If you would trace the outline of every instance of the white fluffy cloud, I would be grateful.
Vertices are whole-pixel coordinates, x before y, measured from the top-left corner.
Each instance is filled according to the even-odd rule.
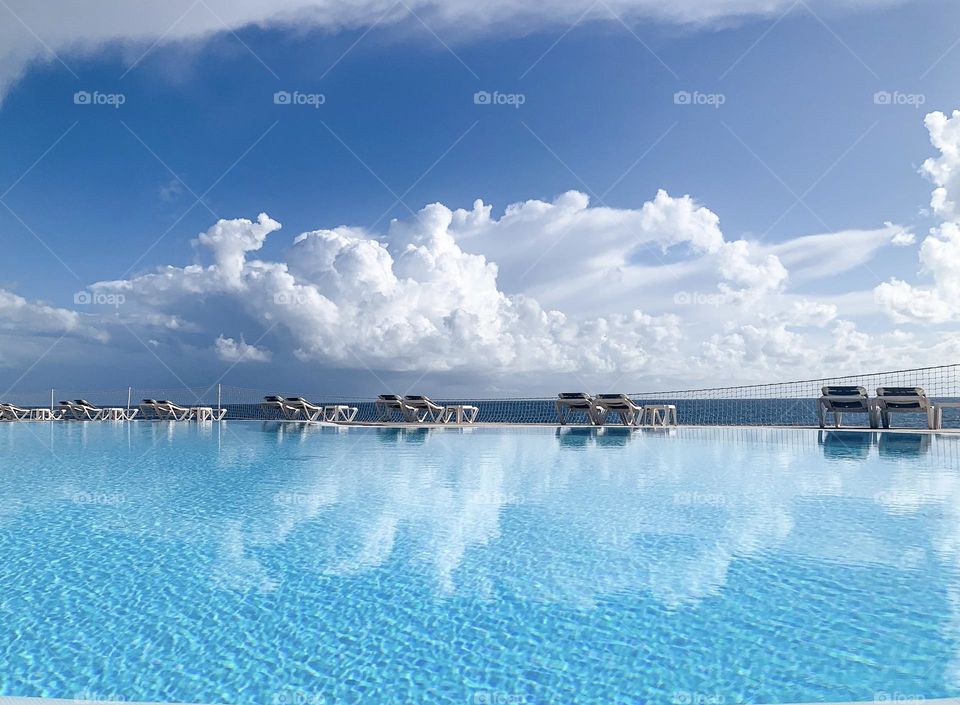
[[[54,12],[49,4],[30,0],[6,0],[0,9],[0,98],[33,62],[55,62],[52,51],[68,63],[75,56],[95,53],[110,44],[127,52],[130,65],[152,44],[193,41],[251,26],[266,26],[301,29],[313,27],[330,30],[368,26],[407,25],[422,30],[418,18],[449,38],[493,30],[521,33],[543,28],[567,27],[579,20],[615,21],[614,15],[628,22],[648,19],[685,24],[703,24],[751,16],[777,16],[793,6],[793,0],[656,0],[609,0],[598,7],[585,0],[550,0],[533,4],[499,0],[446,0],[440,3],[429,0],[407,0],[406,4],[385,0],[248,0],[240,3],[233,0],[172,0],[165,2],[118,0],[83,0],[58,4]],[[861,9],[892,4],[898,0],[810,0],[815,9]]]
[[[688,196],[674,197],[662,190],[636,210],[591,206],[587,196],[571,190],[550,201],[530,200],[508,206],[500,216],[479,200],[468,211],[431,203],[410,219],[393,221],[384,234],[346,226],[297,234],[281,260],[267,261],[256,256],[282,225],[263,213],[255,220],[222,220],[195,239],[201,262],[182,267],[167,266],[129,280],[96,283],[90,288],[98,295],[123,294],[125,319],[154,339],[175,339],[225,325],[224,311],[233,326],[269,330],[272,349],[284,348],[302,361],[330,366],[392,370],[460,370],[481,375],[495,373],[607,375],[637,373],[676,378],[734,376],[739,380],[828,370],[842,364],[856,370],[872,355],[872,339],[841,311],[845,304],[800,296],[789,291],[792,274],[781,258],[794,263],[806,282],[865,264],[883,246],[891,246],[903,228],[887,223],[882,229],[810,236],[774,246],[724,238],[717,215]],[[214,350],[225,361],[265,361],[271,353],[221,335]],[[797,243],[807,243],[816,253],[836,253],[830,267],[809,261]],[[217,321],[203,321],[205,305],[216,306]],[[887,343],[905,351],[917,342],[890,339]],[[848,342],[835,351],[837,336]]]
[[[265,327],[278,328],[292,344],[299,359],[388,369],[434,369],[590,371],[642,370],[654,355],[674,352],[681,337],[679,317],[669,314],[652,316],[633,306],[607,316],[573,319],[558,310],[545,310],[535,299],[523,294],[506,294],[498,287],[498,266],[482,255],[464,252],[455,240],[453,224],[458,215],[438,203],[425,207],[414,219],[392,223],[383,243],[360,229],[346,227],[308,232],[297,236],[282,263],[250,258],[281,225],[262,213],[258,220],[222,220],[195,241],[209,256],[211,263],[166,268],[129,280],[96,283],[92,288],[97,294],[123,294],[127,316],[172,315],[188,301],[215,299],[227,303]],[[550,227],[553,208],[565,209],[570,193],[553,204],[530,202],[512,208],[508,217],[524,216],[532,234]],[[221,358],[232,360],[262,358],[264,353],[221,336],[215,347]],[[578,195],[578,210],[590,215],[585,199]],[[669,198],[663,194],[657,198],[663,206]],[[494,229],[497,221],[486,221]]]
[[[960,209],[960,111],[954,111],[951,118],[940,112],[929,113],[925,121],[932,144],[941,153],[938,157],[926,159],[921,170],[935,185],[931,200],[932,211],[945,222],[933,229],[920,248],[921,273],[932,279],[932,286],[917,286],[897,278],[881,284],[875,288],[875,300],[897,322],[945,323],[960,318]]]
[[[273,356],[270,350],[246,343],[242,336],[239,342],[221,335],[215,340],[214,349],[218,358],[226,362],[236,363],[245,362],[269,362]]]

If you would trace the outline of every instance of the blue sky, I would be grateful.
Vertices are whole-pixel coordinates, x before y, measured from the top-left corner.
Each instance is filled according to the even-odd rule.
[[[949,207],[930,208],[932,190],[954,188],[951,177],[919,173],[924,160],[938,157],[924,116],[960,108],[957,3],[922,1],[897,3],[774,3],[774,11],[695,17],[693,22],[659,16],[642,1],[614,6],[566,4],[516,18],[493,2],[483,22],[455,2],[442,14],[403,4],[344,19],[274,17],[269,7],[235,19],[211,2],[170,8],[168,15],[101,30],[92,17],[59,17],[13,3],[0,42],[0,242],[0,331],[0,388],[101,387],[223,381],[244,386],[279,386],[362,393],[423,380],[429,391],[552,392],[554,386],[643,388],[658,384],[769,380],[910,364],[947,363],[959,347],[949,293],[960,277]],[[256,271],[224,284],[219,257],[262,212],[283,225],[244,256],[300,271],[295,278],[312,299],[292,315],[281,289],[263,289]],[[431,235],[418,212],[430,203],[471,211],[476,198],[491,206],[494,224],[510,204],[529,202],[516,227],[475,225]],[[540,219],[547,205],[571,189],[590,197],[573,224]],[[177,296],[186,273],[159,285],[155,269],[196,263],[214,280]],[[391,291],[366,300],[383,253],[394,261]],[[221,219],[228,221],[221,249],[191,242]],[[475,104],[477,91],[523,96],[521,106]],[[121,106],[74,104],[77,91],[121,96]],[[276,91],[323,96],[321,106],[277,104]],[[85,305],[77,293],[124,294],[121,305]],[[494,280],[474,269],[480,256],[499,267]],[[837,338],[851,341],[845,354],[821,355]],[[416,266],[402,264],[404,249],[420,247]],[[364,243],[380,243],[383,249],[351,260]],[[677,104],[678,91],[715,105]],[[531,342],[520,340],[535,321],[547,322]],[[609,217],[628,219],[619,235],[609,232]],[[324,233],[290,249],[299,232]],[[877,104],[875,93],[890,92],[897,105]],[[346,245],[328,232],[347,225]],[[824,234],[817,247],[798,237]],[[903,285],[877,291],[892,276]],[[538,312],[519,312],[531,298]]]

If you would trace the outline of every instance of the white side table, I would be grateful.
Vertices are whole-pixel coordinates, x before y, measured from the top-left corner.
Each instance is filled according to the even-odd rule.
[[[960,408],[960,402],[942,402],[935,404],[934,417],[934,429],[938,430],[942,429],[943,411],[944,408],[951,408],[956,409]]]
[[[677,409],[675,405],[644,405],[644,412],[643,422],[645,425],[665,427],[678,425]]]
[[[442,418],[443,423],[448,423],[452,420],[459,424],[470,424],[474,423],[479,411],[478,407],[469,405],[449,405],[444,407]]]
[[[345,405],[328,405],[323,407],[323,420],[331,422],[342,422],[347,423],[352,422],[358,412],[358,408]]]

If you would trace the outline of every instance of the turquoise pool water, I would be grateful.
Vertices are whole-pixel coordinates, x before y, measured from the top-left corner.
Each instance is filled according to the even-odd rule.
[[[766,703],[960,696],[960,438],[799,431],[683,430],[679,432],[475,429],[467,432],[300,428],[278,424],[230,422],[216,425],[75,423],[0,425],[0,695],[121,700],[294,705],[329,703]]]

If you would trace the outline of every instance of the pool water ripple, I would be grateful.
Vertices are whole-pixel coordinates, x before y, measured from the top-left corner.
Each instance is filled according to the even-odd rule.
[[[309,428],[274,423],[230,422],[204,426],[157,423],[0,425],[0,695],[139,701],[289,705],[357,703],[763,703],[960,696],[960,442],[945,436],[685,429],[677,433],[535,429],[476,429],[471,432]]]

